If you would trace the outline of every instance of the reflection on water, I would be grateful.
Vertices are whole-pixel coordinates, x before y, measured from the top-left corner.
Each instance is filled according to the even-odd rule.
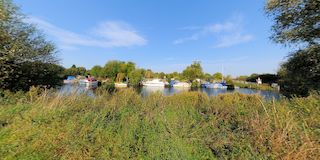
[[[223,89],[203,88],[194,89],[184,88],[172,88],[154,87],[142,87],[139,92],[140,92],[142,96],[146,96],[152,93],[153,92],[157,92],[157,91],[162,93],[165,95],[171,95],[176,94],[181,92],[190,91],[197,91],[205,93],[209,95],[210,96],[214,96],[219,94],[228,93],[237,92],[245,94],[258,94],[268,100],[276,99],[280,99],[280,94],[277,92],[273,91],[257,90],[253,89],[243,88],[232,90]]]
[[[70,84],[66,84],[62,86],[59,90],[59,94],[63,95],[76,94],[85,94],[89,96],[94,97],[94,88],[91,88],[84,85],[78,85]]]
[[[175,94],[183,92],[193,91],[197,91],[205,93],[209,95],[210,96],[214,96],[219,94],[237,92],[245,94],[259,94],[267,100],[278,99],[280,99],[280,95],[278,92],[272,91],[268,91],[251,89],[243,88],[232,90],[223,89],[203,88],[194,89],[186,88],[174,88],[154,87],[141,87],[136,89],[138,93],[139,93],[144,97],[150,95],[150,94],[155,92],[159,92],[166,96]],[[59,89],[59,93],[65,95],[71,94],[72,93],[81,94],[83,93],[88,95],[94,97],[94,89],[90,88],[85,87],[87,86],[71,85],[68,84],[63,86]]]

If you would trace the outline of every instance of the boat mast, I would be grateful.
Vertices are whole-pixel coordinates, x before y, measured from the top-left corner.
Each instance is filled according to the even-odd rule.
[[[222,74],[221,72],[222,76],[222,82],[224,82],[223,74],[224,70],[223,65],[222,63]]]

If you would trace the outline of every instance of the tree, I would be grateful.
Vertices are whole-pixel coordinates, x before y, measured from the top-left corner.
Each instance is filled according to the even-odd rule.
[[[125,74],[123,73],[118,73],[115,81],[118,82],[123,82],[123,81],[125,78]]]
[[[31,24],[29,24],[23,21],[24,17],[19,11],[19,9],[13,4],[11,0],[1,0],[0,3],[0,65],[1,69],[0,78],[0,88],[3,89],[18,90],[21,87],[13,84],[22,79],[36,80],[32,79],[23,73],[26,64],[43,63],[44,66],[49,65],[55,65],[58,61],[55,55],[56,51],[55,46],[51,43],[45,40],[44,36]],[[40,65],[38,65],[37,72],[32,72],[32,74],[41,74],[45,68]],[[54,86],[55,81],[43,81],[41,85],[47,85]],[[21,86],[22,90],[28,87]],[[36,83],[37,86],[41,84]],[[12,86],[16,86],[13,89]]]
[[[233,80],[231,75],[227,75],[229,76],[224,77],[225,82],[229,85],[233,85],[233,83],[234,85]]]
[[[77,70],[79,75],[86,75],[86,68],[84,67],[78,67]]]
[[[108,61],[105,65],[103,69],[103,72],[104,76],[108,77],[109,78],[113,81],[115,81],[115,79],[117,75],[117,74],[121,72],[121,69],[124,69],[124,67],[120,67],[126,62],[118,61],[112,60],[114,61]]]
[[[245,79],[247,80],[245,81],[252,82],[257,82],[255,81],[259,78],[263,80],[261,81],[264,83],[272,84],[273,83],[277,83],[279,78],[279,76],[275,74],[270,74],[266,73],[268,74],[253,74]]]
[[[103,68],[101,74],[104,76],[102,77],[107,77],[111,79],[113,81],[115,81],[118,74],[119,73],[123,73],[126,79],[127,79],[129,74],[134,70],[135,70],[135,63],[131,62],[118,61],[114,60],[112,61],[108,61]]]
[[[211,82],[213,78],[213,76],[208,73],[207,72],[204,76],[204,79],[209,82]]]
[[[172,72],[174,73],[170,73],[165,75],[168,82],[172,81],[170,80],[172,79],[179,80],[183,80],[183,78],[182,78],[180,73],[176,72]]]
[[[187,67],[184,71],[183,69],[182,75],[187,79],[190,81],[192,81],[198,78],[202,78],[204,74],[200,62],[192,62],[194,63],[189,66],[187,66]]]
[[[236,79],[240,81],[246,81],[248,77],[249,76],[243,75],[239,76],[236,78]]]
[[[149,69],[145,71],[144,76],[146,78],[153,78],[154,77],[154,73]]]
[[[267,13],[274,18],[275,23],[272,28],[273,32],[272,38],[275,42],[280,43],[284,43],[299,44],[303,43],[314,44],[319,44],[320,26],[319,22],[320,18],[320,0],[268,0],[267,2],[266,9]]]
[[[320,58],[319,57],[320,39],[319,41],[320,33],[320,0],[268,0],[266,6],[267,14],[273,17],[275,23],[272,29],[274,34],[270,37],[277,43],[280,43],[286,45],[292,45],[299,46],[300,49],[294,52],[288,57],[288,61],[283,64],[278,72],[280,78],[281,92],[289,96],[294,95],[303,96],[307,96],[310,90],[320,90],[319,85],[311,85],[314,84],[319,84],[319,78],[317,79],[317,73],[319,73]]]
[[[49,88],[57,86],[55,85],[60,85],[62,84],[63,72],[64,68],[58,65],[50,63],[45,63],[37,61],[33,62],[24,62],[23,64],[19,65],[19,70],[22,71],[18,73],[15,75],[20,77],[21,78],[17,78],[9,84],[9,88],[13,91],[24,90],[29,90],[30,86],[39,86]]]
[[[95,77],[103,77],[103,73],[102,72],[103,68],[101,66],[97,65],[91,68],[93,69],[90,70],[90,74]]]
[[[213,76],[213,80],[217,81],[221,81],[223,76],[222,73],[218,72],[214,74],[213,74],[212,78]]]
[[[130,72],[128,76],[130,85],[136,86],[140,84],[139,83],[143,80],[145,70],[141,69],[137,69],[133,70],[132,72]]]
[[[280,78],[279,82],[282,87],[282,93],[287,96],[291,96],[293,94],[303,96],[308,96],[310,90],[320,90],[320,48],[317,44],[316,46],[312,46],[307,49],[303,49],[296,52],[289,58],[287,62],[283,63],[278,73],[281,78]]]
[[[64,70],[64,75],[67,76],[75,76],[79,75],[78,69],[73,67],[69,68]]]

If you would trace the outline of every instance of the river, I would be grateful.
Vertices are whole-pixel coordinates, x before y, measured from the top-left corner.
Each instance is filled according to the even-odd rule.
[[[274,99],[278,100],[281,96],[279,92],[273,91],[260,90],[244,88],[241,88],[233,90],[222,89],[202,88],[193,89],[187,88],[173,88],[153,87],[141,87],[136,89],[136,91],[142,95],[144,97],[149,95],[154,92],[159,92],[163,93],[164,96],[176,94],[183,92],[193,91],[197,91],[205,93],[210,96],[214,96],[219,94],[237,92],[245,94],[258,94],[265,98],[266,100],[270,100]],[[62,94],[67,95],[65,94],[75,93],[79,94],[81,93],[85,93],[89,96],[94,96],[94,90],[90,89],[87,89],[85,86],[73,85],[66,84],[59,89],[60,94]]]

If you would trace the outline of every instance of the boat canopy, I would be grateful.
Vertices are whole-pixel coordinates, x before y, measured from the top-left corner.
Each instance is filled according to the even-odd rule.
[[[74,76],[67,76],[67,80],[73,80],[77,77]]]

